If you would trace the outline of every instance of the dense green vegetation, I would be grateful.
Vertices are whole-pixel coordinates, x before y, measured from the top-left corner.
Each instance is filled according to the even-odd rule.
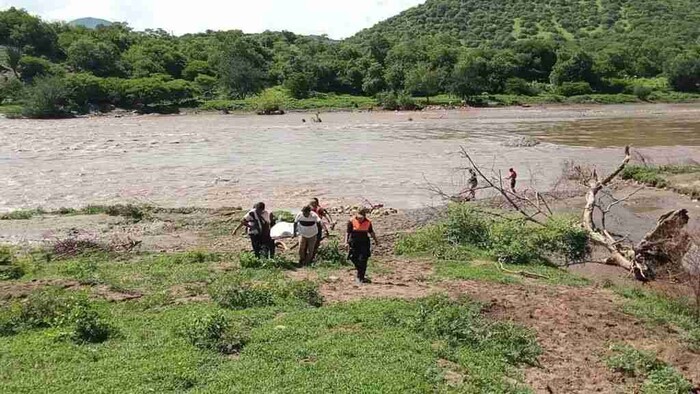
[[[14,8],[0,12],[0,62],[4,71],[0,83],[0,104],[22,104],[26,117],[56,117],[120,107],[147,112],[167,112],[216,100],[205,108],[252,109],[265,113],[277,112],[276,108],[362,108],[376,104],[408,109],[417,107],[414,97],[421,97],[427,105],[436,94],[449,93],[459,100],[484,105],[483,93],[530,97],[545,96],[540,101],[551,102],[553,97],[589,97],[593,94],[626,94],[628,100],[671,99],[670,91],[697,93],[700,89],[700,51],[698,47],[700,12],[695,4],[688,0],[642,1],[618,0],[589,0],[573,3],[561,0],[539,1],[431,0],[341,42],[318,36],[301,36],[288,32],[243,33],[239,31],[212,31],[175,37],[162,30],[135,31],[119,23],[93,29],[61,23],[48,23]],[[272,86],[282,95],[269,93],[250,100]],[[365,101],[362,97],[377,97],[377,101]]]

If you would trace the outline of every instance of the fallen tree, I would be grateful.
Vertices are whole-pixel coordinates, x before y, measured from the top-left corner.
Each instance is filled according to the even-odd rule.
[[[604,178],[599,175],[597,170],[579,172],[586,175],[584,179],[578,179],[586,186],[585,203],[582,214],[582,225],[588,234],[591,242],[606,249],[609,255],[606,259],[594,263],[619,266],[631,272],[640,281],[654,280],[656,270],[662,267],[679,267],[690,246],[689,237],[685,230],[689,220],[688,212],[684,209],[670,211],[659,218],[654,228],[635,244],[626,236],[615,234],[607,228],[608,216],[614,207],[624,203],[641,189],[635,191],[623,198],[616,198],[608,187],[622,172],[628,164],[632,157],[630,148],[626,146],[624,159],[614,171]],[[460,154],[467,160],[486,186],[479,189],[493,189],[503,200],[504,204],[530,222],[544,226],[553,213],[547,200],[550,194],[533,191],[515,192],[504,187],[502,183],[502,178],[498,173],[491,177],[483,171],[463,147]],[[428,189],[445,198],[447,194],[434,185],[429,184]],[[609,197],[612,201],[603,201],[602,194]],[[490,210],[483,213],[491,214]]]

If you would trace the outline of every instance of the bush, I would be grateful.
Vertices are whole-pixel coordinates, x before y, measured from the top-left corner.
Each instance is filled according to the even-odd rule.
[[[685,394],[691,392],[694,386],[675,369],[671,367],[663,367],[665,368],[657,369],[650,373],[647,379],[644,383],[641,390],[641,394]]]
[[[84,293],[73,293],[57,288],[49,288],[32,293],[25,301],[19,301],[0,307],[0,335],[13,335],[25,330],[48,328],[68,328],[67,336],[77,343],[89,342],[94,343],[103,342],[116,333],[115,328],[102,318]]]
[[[467,205],[457,204],[453,204],[448,209],[447,218],[445,222],[445,228],[447,240],[453,244],[470,244],[479,247],[488,247],[489,242],[489,228],[492,224],[491,218],[486,217],[484,213],[478,213]]]
[[[564,82],[558,87],[557,92],[562,95],[567,97],[585,95],[593,93],[590,83],[586,82]]]
[[[411,96],[405,93],[401,93],[397,94],[393,92],[385,92],[377,94],[377,98],[378,103],[384,110],[403,110],[410,111],[415,110],[419,108],[418,106]]]
[[[524,220],[519,219],[510,221],[498,221],[494,222],[490,229],[489,234],[490,252],[498,261],[510,264],[526,264],[530,262],[539,262],[542,258],[541,249],[536,243],[536,239],[532,235],[532,230]]]
[[[82,211],[86,214],[90,215],[99,214],[105,214],[109,216],[119,216],[131,219],[135,221],[140,221],[146,216],[148,208],[130,204],[116,204],[114,205],[87,205]]]
[[[633,94],[643,101],[648,101],[649,98],[653,92],[653,89],[647,86],[634,86],[633,90]]]
[[[527,81],[521,78],[509,78],[505,84],[505,93],[514,95],[537,96],[541,91]]]
[[[626,166],[621,174],[621,178],[627,180],[632,180],[651,186],[661,188],[668,187],[669,185],[668,181],[660,174],[660,170],[654,167],[640,166]]]
[[[80,73],[76,74],[70,74],[66,76],[65,81],[70,92],[70,98],[73,106],[79,113],[88,113],[91,109],[91,105],[103,105],[109,103],[108,93],[105,89],[105,85],[100,78],[88,73]]]
[[[204,316],[195,315],[192,321],[182,331],[182,335],[193,345],[201,349],[219,352],[225,354],[236,354],[240,352],[245,344],[249,339],[246,333],[239,327],[235,327],[229,319],[221,312],[217,312],[212,314]]]
[[[614,371],[620,373],[633,377],[640,376],[645,376],[651,371],[664,366],[652,353],[640,351],[631,346],[625,345],[613,345],[610,349],[612,354],[606,358],[606,362],[607,366]]]
[[[56,77],[39,77],[34,80],[34,83],[25,90],[24,107],[22,111],[23,115],[30,118],[59,118],[72,116],[71,109],[70,91],[64,79]]]
[[[417,255],[435,252],[440,245],[446,244],[447,240],[447,227],[443,224],[438,224],[421,228],[410,234],[399,238],[395,245],[395,253],[398,255]]]
[[[248,280],[238,273],[221,278],[209,286],[209,294],[216,303],[225,308],[234,309],[243,309],[278,305],[295,304],[317,306],[322,305],[322,298],[318,290],[318,285],[309,281],[293,281],[277,280],[266,282]]]
[[[24,86],[20,80],[16,78],[10,78],[0,83],[0,104],[7,103],[14,103],[21,99],[22,94]]]
[[[87,255],[97,253],[104,252],[108,249],[103,245],[95,240],[88,237],[72,234],[66,238],[57,240],[52,243],[51,248],[52,253],[59,258],[67,258]]]
[[[335,267],[342,266],[347,264],[347,254],[341,249],[338,240],[333,240],[320,245],[317,251],[314,266],[322,266]]]
[[[285,106],[289,98],[285,92],[279,88],[268,88],[252,99],[252,103],[253,107],[257,113],[262,115],[283,114]]]
[[[12,280],[21,278],[24,274],[24,270],[16,264],[15,257],[13,251],[8,247],[0,246],[0,280]]]

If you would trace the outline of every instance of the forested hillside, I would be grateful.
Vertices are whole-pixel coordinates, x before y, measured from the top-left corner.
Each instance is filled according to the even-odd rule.
[[[0,103],[24,106],[26,116],[55,116],[119,107],[150,111],[171,110],[180,106],[237,107],[226,100],[248,100],[265,112],[279,107],[287,100],[312,98],[322,100],[343,95],[373,97],[387,108],[415,108],[414,96],[429,97],[445,93],[472,103],[482,100],[484,94],[505,94],[521,97],[543,97],[547,100],[594,94],[626,94],[625,99],[653,99],[676,92],[700,92],[700,8],[695,0],[589,0],[573,2],[566,0],[431,0],[343,41],[278,32],[247,34],[237,31],[213,31],[176,37],[162,30],[133,31],[128,25],[118,23],[93,29],[61,23],[49,23],[15,8],[0,12],[0,46],[6,48],[0,60],[5,75],[0,82]]]

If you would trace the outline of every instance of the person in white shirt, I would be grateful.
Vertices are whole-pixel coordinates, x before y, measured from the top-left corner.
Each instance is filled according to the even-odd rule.
[[[300,213],[296,216],[294,224],[294,236],[300,235],[299,250],[299,261],[300,265],[308,265],[312,263],[314,256],[315,249],[317,241],[317,236],[321,230],[321,218],[314,212],[310,206],[305,206]]]

